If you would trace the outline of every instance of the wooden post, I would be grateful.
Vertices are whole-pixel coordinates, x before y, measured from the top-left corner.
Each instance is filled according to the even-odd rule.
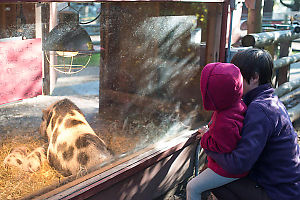
[[[120,12],[122,7],[122,3],[109,2],[111,3],[105,3],[101,8],[101,20],[100,25],[101,41],[100,45],[104,48],[104,52],[100,54],[101,60],[99,88],[99,110],[108,103],[108,99],[101,95],[104,89],[111,89],[113,90],[118,87],[117,75],[120,64],[119,54],[120,48],[119,39],[120,41]]]
[[[248,9],[248,34],[251,33],[260,33],[262,29],[261,30],[262,24],[262,9],[263,1],[261,0],[255,0],[255,5],[253,7],[249,8]]]
[[[274,4],[274,0],[266,0],[264,1],[263,12],[263,16],[270,19],[272,18],[273,8]]]
[[[278,69],[278,76],[277,78],[278,82],[278,86],[288,81],[289,80],[289,76],[290,64],[286,65],[285,66]],[[291,51],[291,42],[289,41],[285,41],[280,43],[280,53],[279,58],[288,56]]]
[[[268,51],[272,57],[273,61],[278,59],[278,51],[279,47],[278,43],[274,43],[273,45],[269,45],[263,48]],[[278,70],[273,69],[272,79],[272,83],[274,87],[277,87],[278,83]]]
[[[219,61],[221,62],[225,62],[226,58],[225,56],[226,54],[226,46],[227,40],[226,42],[227,34],[227,30],[228,14],[229,2],[225,1],[222,12],[223,12],[223,16],[222,20],[221,31],[220,48],[220,52]]]
[[[220,40],[216,38],[221,38],[221,31],[222,23],[221,25],[222,19],[222,5],[220,4],[208,4],[208,28],[207,35],[206,56],[206,63],[215,62],[219,60],[219,58]]]
[[[49,15],[50,17],[49,8],[49,4],[45,3],[38,3],[35,8],[36,18],[36,38],[42,38],[42,43],[43,43],[45,39],[45,35],[49,32]],[[43,95],[49,95],[50,93],[50,81],[49,64],[46,58],[45,52],[43,52],[42,64],[43,68],[43,90],[42,88]]]
[[[5,8],[5,4],[0,4],[0,31],[3,32],[6,30],[6,21]],[[4,36],[4,34],[2,34],[0,35],[2,39]]]
[[[51,31],[57,24],[57,11],[58,13],[57,7],[58,3],[56,2],[52,2],[50,3],[49,12],[50,20],[48,21],[49,23],[49,30]],[[56,82],[57,78],[56,70],[52,67],[49,68],[50,80],[50,94],[51,94],[55,87]],[[56,57],[53,55],[51,55],[50,58],[50,65],[53,65],[56,61],[57,57]]]

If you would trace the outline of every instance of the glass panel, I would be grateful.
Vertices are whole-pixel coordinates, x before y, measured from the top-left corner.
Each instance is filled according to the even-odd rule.
[[[205,46],[201,42],[201,35],[205,35],[206,29],[205,18],[207,10],[205,4],[171,3],[110,3],[102,5],[102,33],[101,44],[104,49],[101,53],[100,82],[100,118],[103,120],[107,118],[114,121],[114,124],[110,123],[108,134],[110,138],[112,145],[116,145],[115,141],[119,141],[118,137],[125,135],[129,143],[135,143],[127,147],[135,147],[136,140],[141,147],[154,142],[168,135],[172,135],[189,128],[199,110],[199,77],[201,65],[204,61]]]
[[[0,166],[0,199],[18,198],[30,195],[53,184],[60,184],[72,174],[72,179],[81,177],[94,170],[132,154],[151,145],[160,144],[159,140],[183,134],[190,134],[209,118],[209,114],[203,110],[199,84],[201,70],[205,63],[205,55],[207,35],[207,21],[208,3],[150,2],[126,2],[90,3],[54,3],[50,8],[48,3],[0,4],[0,13],[6,17],[1,18],[0,35],[2,41],[42,38],[43,45],[48,38],[48,33],[44,33],[48,16],[46,11],[50,12],[50,30],[54,27],[58,18],[57,13],[68,7],[78,12],[80,25],[88,32],[93,46],[93,51],[84,52],[79,50],[78,54],[68,54],[55,51],[44,51],[41,57],[44,63],[43,74],[44,91],[47,86],[52,94],[44,95],[0,106],[1,160],[4,164]],[[93,152],[97,152],[103,155],[97,158],[96,167],[89,168],[84,164],[91,163]],[[63,74],[56,69],[57,63],[63,63]],[[76,71],[78,63],[85,63]],[[71,103],[63,99],[70,99]]]

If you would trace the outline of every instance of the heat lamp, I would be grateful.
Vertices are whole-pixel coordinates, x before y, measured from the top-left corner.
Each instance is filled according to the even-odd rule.
[[[81,27],[79,21],[79,12],[68,4],[68,6],[59,11],[58,16],[58,24],[50,32],[43,44],[43,49],[45,52],[47,60],[49,63],[50,67],[52,67],[56,70],[62,73],[69,74],[77,73],[84,69],[88,64],[91,58],[92,52],[94,51],[92,42],[90,37],[84,28]],[[50,62],[50,57],[53,58],[55,62]]]

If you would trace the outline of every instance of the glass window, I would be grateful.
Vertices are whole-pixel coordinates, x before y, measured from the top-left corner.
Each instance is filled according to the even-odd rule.
[[[8,92],[0,96],[0,126],[1,134],[0,159],[4,164],[0,166],[0,199],[19,198],[54,189],[53,185],[61,185],[102,168],[121,164],[120,160],[128,156],[132,156],[151,145],[165,145],[159,141],[186,134],[191,135],[196,128],[206,123],[210,113],[203,110],[199,84],[201,70],[206,62],[207,39],[209,34],[207,26],[209,6],[215,3],[169,2],[99,2],[73,3],[18,3],[0,4],[1,21],[0,26],[0,54],[3,68],[1,72],[0,86]],[[50,31],[59,23],[67,23],[71,21],[83,28],[91,40],[86,42],[88,51],[81,50],[75,51],[45,49],[45,44],[53,44],[60,40],[58,36],[49,43]],[[72,11],[79,14],[78,21],[75,14],[68,18],[61,18],[61,11]],[[79,39],[74,39],[77,29],[70,27],[71,33],[67,37],[75,43],[80,43]],[[85,164],[92,163],[93,158],[99,159],[93,167],[86,167]],[[8,53],[7,48],[16,47],[15,53]],[[15,76],[8,76],[11,69]],[[41,51],[34,51],[37,47]],[[12,65],[15,61],[19,65]],[[41,165],[39,161],[45,161]],[[11,96],[10,100],[5,98]]]

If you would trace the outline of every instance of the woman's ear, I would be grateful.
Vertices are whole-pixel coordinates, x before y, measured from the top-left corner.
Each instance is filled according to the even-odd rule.
[[[250,82],[250,84],[255,85],[257,85],[258,87],[259,83],[259,75],[256,71],[253,77],[251,77]]]

